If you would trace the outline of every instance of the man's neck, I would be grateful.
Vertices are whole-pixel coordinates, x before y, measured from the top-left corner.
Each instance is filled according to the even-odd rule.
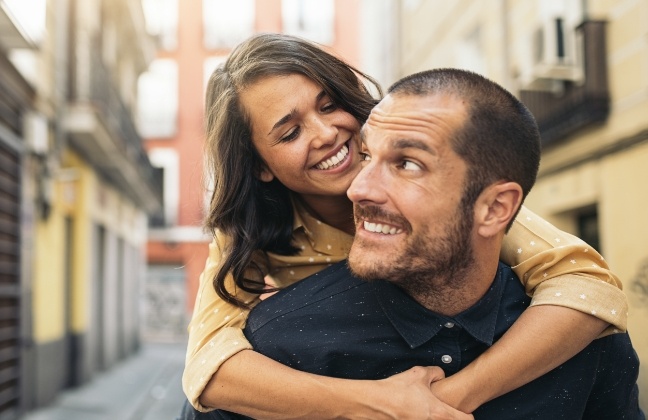
[[[477,262],[462,270],[446,276],[439,276],[425,280],[425,287],[418,287],[416,291],[404,289],[413,299],[426,308],[436,313],[447,316],[454,316],[466,310],[476,304],[486,293],[494,280],[498,267],[498,259],[490,259],[486,263],[483,258],[481,262]]]

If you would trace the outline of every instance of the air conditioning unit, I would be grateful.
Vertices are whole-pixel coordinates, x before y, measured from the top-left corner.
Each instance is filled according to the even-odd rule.
[[[43,114],[36,111],[28,111],[23,116],[24,136],[25,142],[31,152],[44,156],[50,151],[49,140],[48,118]]]
[[[571,27],[566,27],[563,17],[557,17],[544,20],[531,34],[528,44],[529,50],[526,55],[520,77],[521,87],[526,90],[532,90],[555,91],[557,86],[561,86],[563,81],[568,81],[577,83],[582,81],[584,76],[582,64],[582,54],[579,45],[579,34]]]

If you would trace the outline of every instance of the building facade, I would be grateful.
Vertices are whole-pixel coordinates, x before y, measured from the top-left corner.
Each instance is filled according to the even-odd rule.
[[[153,163],[164,172],[164,208],[149,230],[148,254],[149,274],[146,293],[145,334],[150,339],[165,340],[184,339],[198,286],[199,276],[205,264],[211,235],[202,228],[209,197],[209,186],[203,183],[204,107],[205,87],[213,69],[224,60],[235,45],[256,32],[282,32],[295,34],[319,42],[355,65],[361,62],[359,21],[361,1],[357,0],[325,0],[316,2],[301,0],[188,0],[181,3],[177,0],[150,0],[151,11],[165,9],[159,12],[152,31],[156,33],[162,47],[147,73],[140,78],[140,129],[146,139],[146,147]],[[165,100],[158,96],[163,91]]]
[[[2,379],[9,377],[9,355],[15,355],[19,368],[11,377],[17,384],[16,391],[1,393],[0,418],[15,418],[22,411],[49,403],[64,389],[83,383],[139,349],[139,313],[140,285],[146,270],[145,250],[148,215],[158,212],[162,201],[160,174],[150,163],[134,124],[138,74],[145,70],[154,55],[155,44],[145,30],[143,10],[139,2],[115,0],[1,0],[0,5],[0,51],[2,98],[0,133],[10,146],[3,146],[2,202],[3,244],[8,251],[0,251],[3,267],[3,292],[11,293],[8,282],[16,276],[15,299],[2,298],[3,336],[10,337],[9,317],[15,317],[19,326],[14,350],[2,356]],[[15,229],[10,210],[18,212]],[[19,207],[13,208],[12,196],[20,199]]]
[[[648,178],[648,25],[648,3],[644,1],[552,0],[489,0],[481,2],[468,1],[404,0],[398,3],[398,35],[400,47],[392,50],[399,76],[434,67],[462,67],[482,73],[517,94],[536,116],[543,138],[541,166],[537,183],[527,200],[527,206],[561,228],[581,237],[601,252],[613,270],[621,279],[630,303],[629,331],[641,361],[648,361],[648,249],[643,243],[648,227],[645,209],[648,204],[648,190],[641,181]],[[639,380],[641,405],[645,411],[648,407],[648,369],[643,363]]]
[[[0,388],[4,390],[0,398],[0,415],[14,418],[20,413],[24,386],[22,379],[25,375],[23,358],[24,352],[21,344],[25,338],[24,329],[30,318],[26,306],[27,295],[22,276],[26,269],[22,255],[29,251],[25,243],[30,234],[29,229],[21,223],[25,215],[23,193],[28,177],[29,166],[25,130],[22,117],[33,111],[35,104],[35,90],[8,58],[6,51],[15,48],[32,48],[33,44],[24,32],[15,26],[4,7],[0,7],[0,267],[0,349]]]

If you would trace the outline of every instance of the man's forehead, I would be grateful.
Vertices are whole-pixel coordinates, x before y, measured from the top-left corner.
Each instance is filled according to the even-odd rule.
[[[449,130],[462,121],[466,114],[466,110],[462,101],[454,96],[443,94],[416,95],[408,94],[389,94],[372,110],[361,130],[361,137],[364,142],[372,132],[414,132],[431,134],[440,130]]]
[[[379,119],[391,116],[405,116],[423,114],[447,114],[452,115],[461,112],[465,112],[463,100],[455,95],[447,93],[439,93],[417,94],[397,93],[387,95],[375,106],[370,114],[369,118]]]

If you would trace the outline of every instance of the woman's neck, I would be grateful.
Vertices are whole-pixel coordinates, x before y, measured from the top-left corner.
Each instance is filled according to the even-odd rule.
[[[301,201],[310,214],[325,223],[354,236],[355,230],[355,225],[353,217],[353,203],[345,196],[303,196],[298,196]]]

